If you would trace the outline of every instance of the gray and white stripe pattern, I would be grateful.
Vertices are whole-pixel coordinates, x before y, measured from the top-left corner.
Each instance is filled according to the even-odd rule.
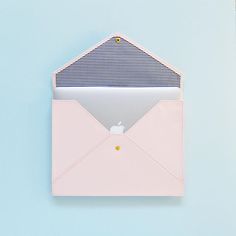
[[[87,54],[64,69],[56,74],[56,86],[59,87],[131,87],[180,87],[180,75],[169,68],[129,42],[122,38],[118,44],[116,41],[116,37],[113,37]]]

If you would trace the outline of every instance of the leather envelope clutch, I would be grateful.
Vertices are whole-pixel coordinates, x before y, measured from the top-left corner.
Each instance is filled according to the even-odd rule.
[[[111,132],[104,126],[84,107],[76,100],[67,100],[53,99],[52,104],[52,195],[57,196],[182,196],[184,189],[183,166],[183,100],[160,100],[147,112],[123,133],[117,134]],[[113,35],[55,72],[53,78],[53,87],[79,87],[88,86],[151,87],[181,87],[180,75],[173,68],[123,36]]]

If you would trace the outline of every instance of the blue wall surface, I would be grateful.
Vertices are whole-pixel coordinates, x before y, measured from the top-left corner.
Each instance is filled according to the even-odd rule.
[[[96,1],[88,0],[46,0],[34,1],[0,0],[0,155],[0,236],[72,236],[76,235],[117,236],[123,235],[148,236],[230,236],[236,235],[236,152],[235,148],[236,114],[235,37],[235,13],[233,0],[157,0],[137,1],[119,0],[115,1],[103,0]],[[110,198],[53,198],[50,193],[51,153],[51,72],[113,32],[121,32],[183,71],[185,82],[185,159],[186,193],[183,198],[159,197],[146,198],[142,197]]]

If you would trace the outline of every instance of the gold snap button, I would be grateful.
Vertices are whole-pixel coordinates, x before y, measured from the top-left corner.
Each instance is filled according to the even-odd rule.
[[[121,39],[120,37],[116,37],[115,39],[116,43],[120,43]]]
[[[122,148],[119,146],[115,146],[115,150],[118,151]]]

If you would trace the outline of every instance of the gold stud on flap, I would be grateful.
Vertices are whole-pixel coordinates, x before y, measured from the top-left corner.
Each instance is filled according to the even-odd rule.
[[[116,43],[120,43],[121,39],[120,37],[116,37],[115,39]]]
[[[122,148],[119,146],[115,146],[115,150],[118,151]]]

